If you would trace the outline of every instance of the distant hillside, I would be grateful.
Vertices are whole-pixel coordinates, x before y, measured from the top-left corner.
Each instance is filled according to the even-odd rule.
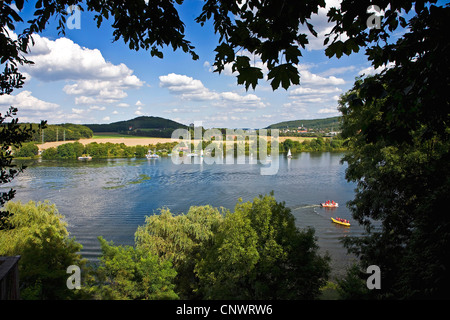
[[[335,117],[320,119],[297,120],[281,122],[279,123],[273,124],[267,127],[267,129],[295,129],[299,127],[304,127],[308,129],[321,130],[332,130],[336,131],[340,129],[340,116]]]
[[[91,138],[93,135],[93,131],[87,127],[82,125],[69,123],[54,125],[47,125],[45,129],[41,130],[38,123],[23,123],[19,125],[22,127],[29,127],[31,124],[31,128],[35,131],[32,135],[29,141],[38,142],[51,142],[55,141],[76,140],[83,138]]]
[[[187,128],[187,126],[171,120],[159,117],[147,116],[142,116],[129,120],[116,122],[108,124],[85,124],[85,126],[91,129],[95,133],[109,132],[124,133],[131,135],[140,136],[163,137],[171,137],[171,133],[176,129],[181,128]]]

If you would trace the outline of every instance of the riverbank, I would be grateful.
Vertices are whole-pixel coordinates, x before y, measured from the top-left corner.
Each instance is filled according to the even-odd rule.
[[[47,160],[70,159],[75,159],[83,155],[88,155],[94,158],[144,158],[149,149],[154,150],[160,155],[170,154],[177,146],[183,146],[184,139],[152,138],[132,138],[122,137],[116,138],[101,138],[81,139],[74,142],[65,141],[45,143],[39,146],[33,145],[36,149],[34,154],[40,154],[42,158]],[[288,138],[284,139],[278,139],[279,153],[293,153],[322,151],[333,152],[340,152],[345,151],[344,140],[334,139],[313,138],[307,139],[300,137],[294,140]],[[213,152],[220,150],[224,152],[237,147],[238,141],[225,140],[223,146],[214,146]],[[251,149],[250,142],[246,142],[245,147],[245,154],[250,156]],[[267,152],[271,153],[273,146],[271,142],[267,140]],[[203,141],[203,149],[209,145],[212,141]],[[191,148],[195,148],[196,140],[191,140]],[[260,144],[255,152],[259,153]]]
[[[116,138],[111,136],[103,137],[98,136],[94,136],[93,138],[86,139],[82,139],[76,140],[84,145],[95,142],[98,143],[108,143],[119,144],[123,143],[127,146],[149,145],[153,145],[173,142],[180,142],[180,139],[163,138],[143,137],[118,137]],[[71,141],[67,140],[65,141],[50,142],[46,142],[43,144],[37,144],[40,151],[41,151],[67,143],[72,143],[77,141]],[[288,139],[294,141],[303,142],[303,141],[315,139],[314,137],[279,137],[279,142],[283,142]]]
[[[150,144],[155,145],[159,143],[163,143],[180,142],[176,139],[166,138],[127,138],[123,137],[115,138],[107,137],[109,138],[100,138],[80,139],[76,141],[84,145],[86,145],[94,142],[99,143],[106,143],[119,144],[123,143],[127,146],[149,145]],[[75,141],[59,141],[57,142],[47,142],[43,144],[38,145],[39,150],[42,151],[53,147],[57,147],[63,144],[77,142]]]

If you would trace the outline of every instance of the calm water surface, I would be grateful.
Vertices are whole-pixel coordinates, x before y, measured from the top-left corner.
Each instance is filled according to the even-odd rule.
[[[291,210],[300,229],[309,226],[315,228],[321,250],[330,252],[335,274],[341,274],[353,258],[348,255],[339,240],[342,237],[362,234],[362,228],[355,223],[349,228],[333,224],[330,217],[337,216],[352,221],[350,212],[344,204],[354,197],[354,185],[345,180],[345,165],[340,164],[341,153],[300,153],[289,159],[281,154],[278,161],[279,169],[276,175],[260,175],[261,164],[187,164],[175,165],[170,158],[152,159],[123,159],[64,162],[48,161],[34,162],[10,184],[0,190],[4,191],[12,187],[17,190],[15,201],[20,200],[24,202],[49,200],[56,205],[60,213],[65,216],[69,231],[83,246],[82,255],[90,259],[95,259],[100,252],[97,236],[102,236],[116,244],[133,245],[135,232],[138,226],[144,224],[146,216],[158,213],[159,208],[168,207],[172,213],[186,213],[190,206],[209,204],[216,207],[223,207],[233,210],[239,197],[248,202],[261,194],[269,194],[272,190],[277,201],[284,201]],[[334,209],[321,208],[318,204],[326,200],[335,200],[341,207]]]

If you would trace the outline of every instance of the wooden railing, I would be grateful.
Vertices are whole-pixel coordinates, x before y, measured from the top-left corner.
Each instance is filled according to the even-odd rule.
[[[18,263],[20,259],[20,256],[14,256],[12,257],[0,257],[0,300],[16,300],[20,299],[19,280]]]

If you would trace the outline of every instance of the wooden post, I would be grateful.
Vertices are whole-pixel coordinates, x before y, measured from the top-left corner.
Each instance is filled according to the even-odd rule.
[[[11,257],[0,257],[0,300],[20,300],[19,279],[18,263],[20,259],[20,256],[15,256]]]

